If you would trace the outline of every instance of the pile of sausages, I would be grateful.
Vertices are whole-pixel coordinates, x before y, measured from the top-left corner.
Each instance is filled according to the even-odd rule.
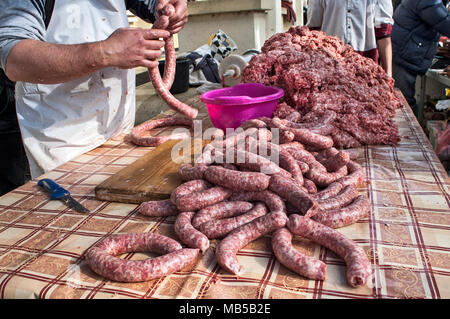
[[[273,251],[278,261],[296,273],[311,279],[326,280],[326,265],[321,261],[300,252],[292,244],[292,236],[297,235],[311,240],[330,249],[343,258],[347,266],[347,281],[352,286],[357,287],[365,284],[371,273],[370,263],[364,251],[358,244],[334,229],[353,224],[370,213],[370,204],[367,197],[358,193],[357,188],[365,182],[363,167],[354,161],[358,155],[356,151],[335,149],[327,136],[309,131],[284,130],[293,133],[294,138],[279,144],[272,143],[271,123],[278,119],[258,119],[243,123],[241,132],[218,142],[214,141],[204,147],[203,152],[193,164],[181,164],[179,173],[184,182],[172,192],[170,199],[144,202],[139,207],[139,213],[148,216],[176,216],[174,227],[177,237],[187,246],[204,252],[210,248],[211,239],[220,239],[215,248],[215,257],[222,268],[238,276],[244,271],[235,255],[250,242],[267,234],[271,234]],[[263,146],[267,146],[270,157],[260,155]],[[274,153],[278,154],[279,162],[271,160]]]

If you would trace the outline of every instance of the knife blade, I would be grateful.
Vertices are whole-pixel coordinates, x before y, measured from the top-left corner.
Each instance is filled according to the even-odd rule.
[[[60,200],[73,209],[79,212],[87,213],[91,212],[77,201],[71,197],[70,192],[65,189],[58,184],[54,181],[50,179],[42,179],[38,181],[37,185],[44,188],[46,191],[51,192],[50,199],[55,200]]]

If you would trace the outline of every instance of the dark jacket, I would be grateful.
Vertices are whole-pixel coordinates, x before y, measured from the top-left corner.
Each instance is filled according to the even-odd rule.
[[[419,74],[424,74],[430,66],[437,50],[439,39],[441,35],[450,36],[450,16],[448,11],[445,6],[448,1],[436,0],[403,0],[394,13],[394,25],[391,33],[393,53],[393,62],[414,73]]]

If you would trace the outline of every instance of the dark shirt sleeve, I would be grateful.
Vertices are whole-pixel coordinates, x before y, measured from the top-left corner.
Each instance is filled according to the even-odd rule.
[[[45,0],[29,0],[25,1],[9,0],[0,0],[0,67],[5,70],[7,58],[11,50],[17,42],[25,39],[44,40],[45,34],[45,26],[44,22],[45,16]]]
[[[158,0],[126,0],[126,8],[130,11],[135,15],[147,22],[153,23],[155,20],[155,14],[157,3],[158,5]]]
[[[449,12],[442,2],[436,0],[434,1],[420,1],[417,10],[419,12],[420,16],[425,22],[431,26],[438,32],[445,36],[450,37],[450,16]]]

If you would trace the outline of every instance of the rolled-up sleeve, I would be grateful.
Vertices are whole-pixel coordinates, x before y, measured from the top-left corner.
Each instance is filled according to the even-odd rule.
[[[375,12],[375,22],[374,20],[376,38],[378,39],[390,36],[392,29],[392,25],[394,24],[393,15],[393,6],[391,0],[378,0],[377,6]]]
[[[127,9],[137,16],[146,21],[152,23],[155,21],[155,17],[156,7],[159,1],[160,0],[126,0],[126,5]]]
[[[324,9],[324,5],[323,0],[309,0],[308,3],[307,18],[308,16],[307,26],[311,29],[321,29],[323,21]]]
[[[7,58],[12,48],[20,41],[26,39],[44,40],[45,33],[44,14],[45,0],[31,0],[27,1],[7,0],[2,0],[0,3],[0,67],[5,71]]]

